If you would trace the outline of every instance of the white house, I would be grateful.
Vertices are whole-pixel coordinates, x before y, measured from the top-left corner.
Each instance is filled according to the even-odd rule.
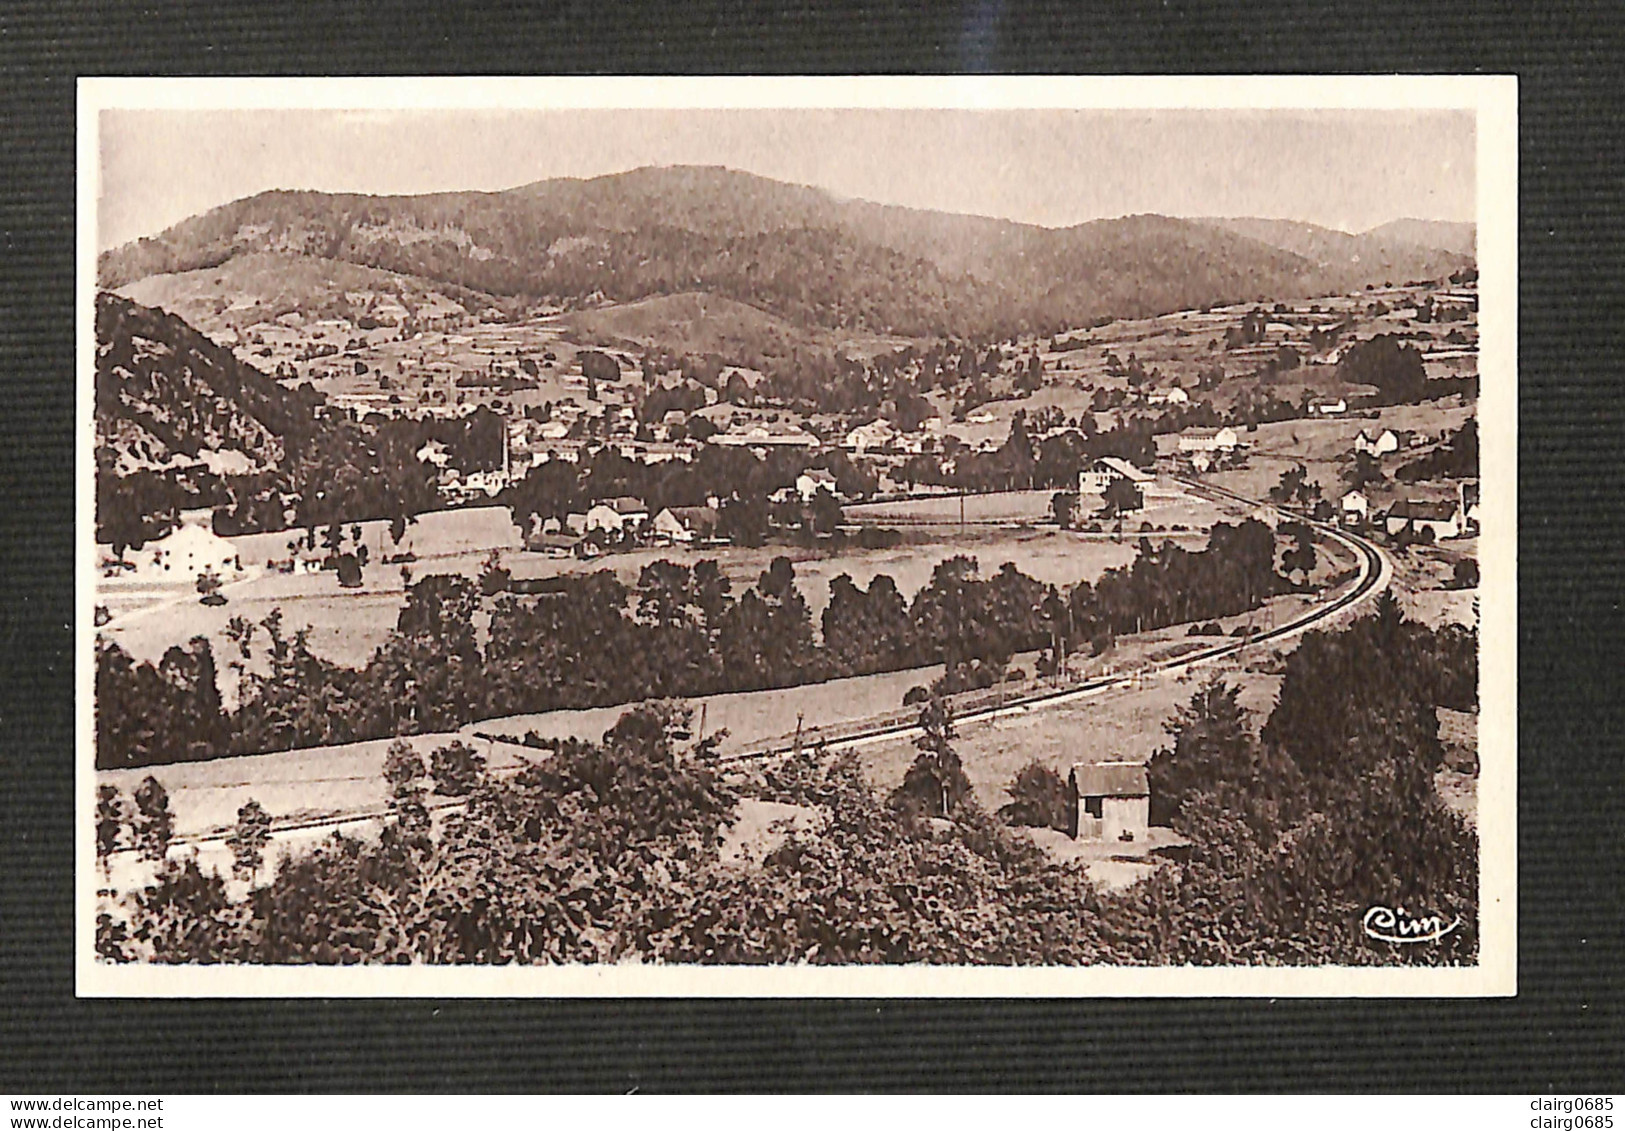
[[[1369,502],[1366,496],[1357,490],[1351,490],[1342,496],[1340,514],[1345,525],[1357,525],[1366,521],[1369,513]]]
[[[620,533],[628,527],[636,528],[648,520],[649,515],[644,501],[628,496],[622,496],[596,502],[585,514],[584,531],[604,530],[609,532]]]
[[[1178,450],[1183,453],[1202,452],[1232,452],[1240,443],[1239,437],[1235,430],[1229,426],[1216,429],[1193,429],[1180,434],[1178,441]]]
[[[1458,486],[1458,499],[1464,524],[1464,531],[1468,533],[1477,533],[1480,525],[1480,483],[1476,481],[1461,481]]]
[[[1353,446],[1355,452],[1362,452],[1377,457],[1399,450],[1401,443],[1399,435],[1393,429],[1384,429],[1374,437],[1369,436],[1363,428],[1356,437]]]
[[[1126,479],[1145,492],[1154,484],[1155,477],[1125,460],[1110,456],[1097,458],[1090,467],[1079,474],[1079,494],[1101,494],[1115,480]]]
[[[1070,771],[1068,782],[1069,831],[1076,840],[1116,842],[1146,840],[1149,823],[1149,782],[1144,764],[1124,762],[1076,763]]]
[[[836,479],[828,470],[821,468],[814,468],[802,472],[796,479],[795,488],[804,504],[810,503],[821,490],[832,495],[836,494]]]
[[[876,450],[882,449],[893,443],[896,437],[896,432],[890,422],[881,417],[873,421],[855,428],[848,432],[842,443],[843,447],[860,454],[871,449]]]
[[[1146,396],[1147,403],[1152,405],[1165,404],[1185,405],[1189,403],[1188,393],[1182,388],[1177,385],[1169,389],[1153,391]]]
[[[656,539],[676,545],[689,545],[715,539],[719,515],[716,509],[705,506],[687,506],[689,507],[663,508],[655,518],[652,525]]]
[[[197,521],[186,521],[162,538],[147,542],[140,551],[130,551],[126,557],[136,568],[117,575],[124,581],[137,584],[195,586],[198,576],[212,572],[224,583],[242,579],[248,575],[237,547]]]
[[[1323,400],[1314,402],[1311,407],[1312,412],[1322,415],[1339,415],[1347,412],[1347,404],[1345,399],[1340,397],[1335,400]]]
[[[765,425],[754,425],[746,429],[717,433],[710,438],[711,443],[726,446],[749,447],[792,447],[815,448],[819,446],[818,438],[805,430],[792,426],[769,427]]]
[[[1418,533],[1424,530],[1430,531],[1436,541],[1460,536],[1464,530],[1461,508],[1458,500],[1425,501],[1403,500],[1393,504],[1385,517],[1385,530],[1392,536],[1408,526]]]

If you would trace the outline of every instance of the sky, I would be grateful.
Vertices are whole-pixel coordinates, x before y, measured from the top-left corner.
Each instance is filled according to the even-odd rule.
[[[884,203],[991,216],[1055,227],[1145,212],[1184,217],[1249,216],[1300,220],[1353,232],[1399,218],[1470,220],[1475,218],[1474,117],[1469,110],[1339,110],[616,110],[547,111],[103,110],[97,243],[104,249],[146,236],[223,203],[274,188],[392,194],[501,189],[558,176],[589,177],[651,165],[719,165]]]

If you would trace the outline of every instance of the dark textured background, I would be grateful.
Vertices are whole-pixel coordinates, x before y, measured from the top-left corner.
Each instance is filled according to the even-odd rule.
[[[701,2],[630,12],[607,3],[369,4],[49,4],[15,0],[0,9],[0,84],[5,101],[0,218],[0,374],[5,382],[0,592],[0,720],[3,745],[0,1091],[885,1089],[1615,1091],[1624,1089],[1621,725],[1618,656],[1621,547],[1618,522],[1621,170],[1619,6],[1603,4],[1247,4],[1125,3],[764,4]],[[80,74],[320,74],[650,72],[963,72],[1515,72],[1521,76],[1520,997],[1486,1002],[1193,1001],[943,1002],[83,1002],[74,1000],[71,956],[74,80]]]

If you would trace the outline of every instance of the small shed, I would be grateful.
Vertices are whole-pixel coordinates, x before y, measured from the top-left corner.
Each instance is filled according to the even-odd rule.
[[[1068,778],[1069,831],[1074,839],[1114,842],[1146,840],[1149,823],[1149,785],[1144,764],[1125,762],[1075,763]]]

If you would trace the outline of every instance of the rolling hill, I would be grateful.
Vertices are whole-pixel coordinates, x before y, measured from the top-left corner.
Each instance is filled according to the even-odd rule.
[[[1134,216],[1057,229],[840,199],[824,191],[715,167],[646,168],[592,179],[554,179],[501,192],[392,197],[277,191],[238,200],[101,256],[98,273],[104,288],[126,288],[150,277],[216,269],[243,257],[270,254],[349,263],[440,286],[521,301],[635,300],[700,291],[748,304],[797,326],[915,336],[1004,336],[1023,331],[1046,333],[1102,318],[1131,317],[1223,302],[1287,299],[1344,291],[1398,274],[1439,274],[1470,260],[1470,256],[1415,247],[1394,237],[1376,237],[1362,253],[1360,238],[1304,225]]]
[[[478,313],[499,303],[493,296],[331,258],[267,251],[236,255],[216,266],[181,272],[149,275],[120,286],[117,292],[139,304],[168,310],[216,340],[229,340],[253,326],[288,317],[307,322],[327,318],[355,319],[379,307],[424,320],[451,314]]]
[[[1353,290],[1367,283],[1444,277],[1472,259],[1472,225],[1466,225],[1468,232],[1465,250],[1459,250],[1461,233],[1441,228],[1437,233],[1447,243],[1425,244],[1420,238],[1430,233],[1426,228],[1406,228],[1401,220],[1357,235],[1296,221],[1243,218],[1207,220],[1211,225],[1287,251],[1308,260],[1321,273],[1345,282],[1338,290]]]

